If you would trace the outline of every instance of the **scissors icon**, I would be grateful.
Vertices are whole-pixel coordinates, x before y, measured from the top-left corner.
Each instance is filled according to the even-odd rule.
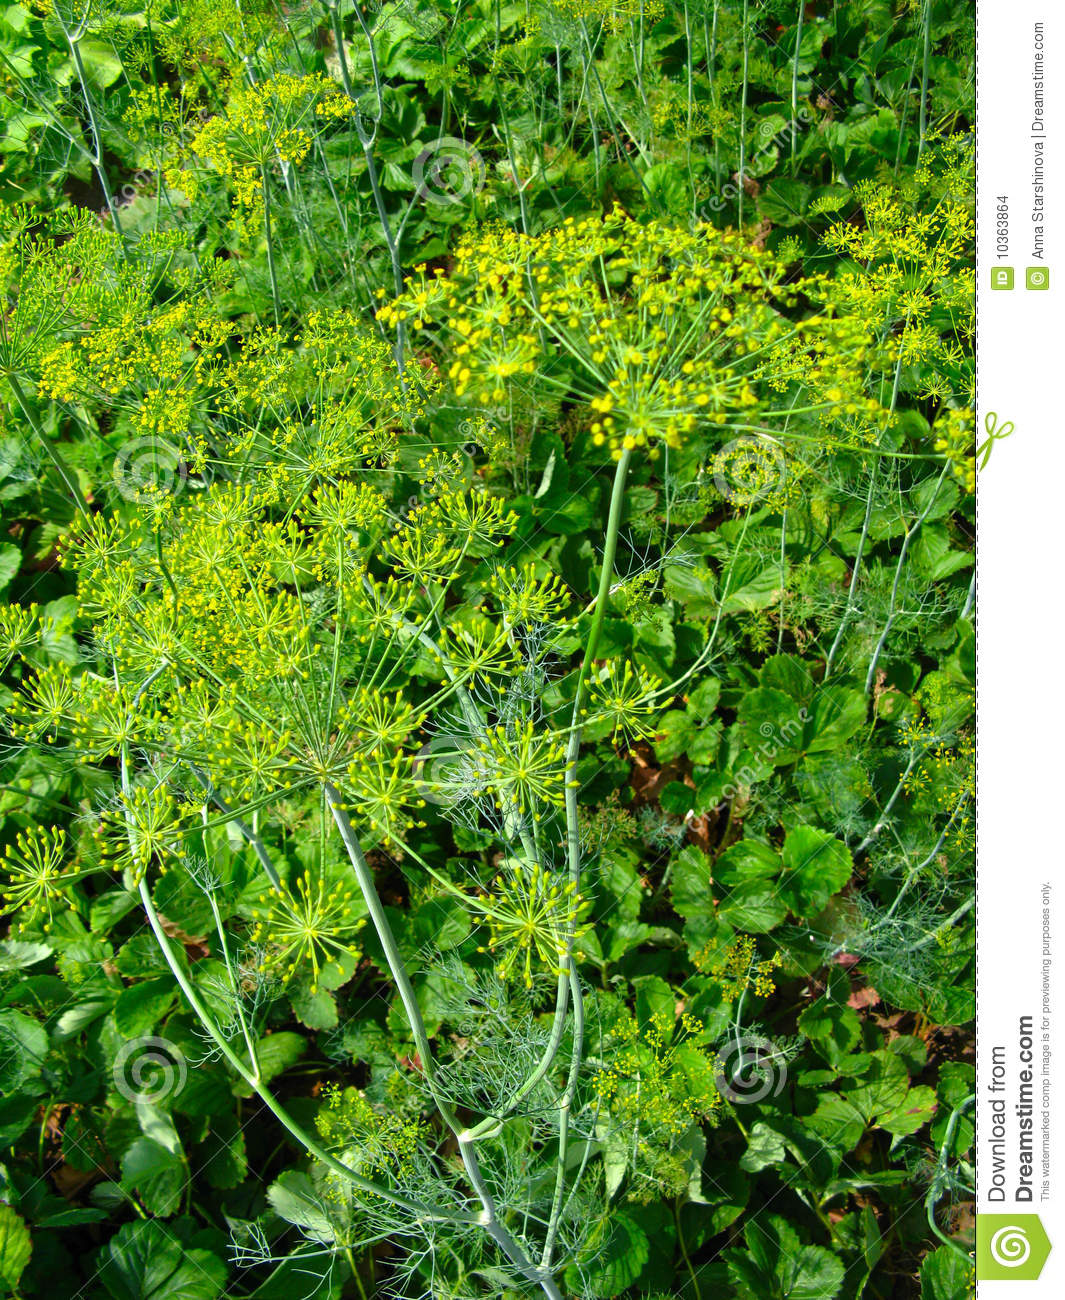
[[[1007,421],[1000,427],[998,423],[998,418],[996,412],[988,412],[985,417],[984,426],[988,436],[976,449],[976,457],[979,458],[982,454],[983,458],[979,463],[979,469],[983,470],[986,466],[990,457],[993,443],[1009,436],[1015,429],[1013,421]]]

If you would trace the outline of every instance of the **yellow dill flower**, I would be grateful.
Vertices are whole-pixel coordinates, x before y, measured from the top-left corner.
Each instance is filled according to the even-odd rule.
[[[4,905],[3,914],[20,913],[18,927],[20,931],[41,924],[46,933],[53,925],[55,904],[69,901],[65,894],[70,885],[90,874],[69,864],[66,834],[61,828],[32,827],[17,832],[13,843],[6,846],[0,868],[4,878],[0,892]]]
[[[525,858],[512,856],[505,859],[502,872],[495,877],[489,890],[470,900],[473,909],[485,922],[489,931],[488,949],[496,959],[496,970],[502,979],[511,979],[518,972],[527,987],[532,987],[535,968],[542,966],[547,973],[557,976],[564,971],[571,943],[590,928],[580,922],[588,906],[570,881]]]
[[[619,671],[617,663],[608,663],[596,672],[589,681],[589,697],[588,718],[590,722],[608,721],[614,739],[623,736],[629,743],[653,738],[657,731],[651,720],[662,708],[655,698],[656,679],[627,660]]]
[[[697,969],[714,977],[718,983],[725,1001],[735,1001],[748,990],[760,997],[769,997],[775,989],[773,972],[782,965],[782,955],[778,950],[768,959],[759,959],[755,937],[740,934],[723,947],[714,943],[709,944],[694,955],[693,962]]]
[[[340,958],[348,961],[359,954],[353,938],[365,924],[360,896],[354,887],[333,883],[320,873],[313,876],[307,870],[296,877],[294,890],[284,885],[281,890],[261,895],[253,910],[254,922],[250,935],[251,943],[263,946],[263,969],[276,972],[286,983],[301,973],[309,973],[312,992],[317,992],[323,968]]]

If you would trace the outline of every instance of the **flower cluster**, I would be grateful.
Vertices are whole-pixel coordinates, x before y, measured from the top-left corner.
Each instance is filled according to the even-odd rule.
[[[330,1147],[342,1153],[357,1171],[366,1176],[376,1173],[402,1174],[410,1167],[427,1138],[426,1126],[418,1117],[409,1118],[395,1109],[376,1109],[364,1093],[352,1087],[343,1088],[329,1083],[321,1091],[323,1104],[316,1118],[318,1132]]]
[[[19,930],[41,924],[46,933],[52,926],[54,905],[61,902],[66,905],[65,891],[83,874],[70,865],[65,832],[60,829],[31,828],[17,833],[14,842],[6,847],[1,868],[4,878],[0,897],[4,904],[4,914],[19,912]]]
[[[555,977],[562,973],[572,942],[588,929],[579,921],[587,911],[585,901],[570,882],[524,858],[512,856],[505,861],[503,871],[495,877],[489,891],[482,892],[473,902],[474,909],[483,918],[489,930],[488,950],[497,958],[496,969],[501,978],[510,979],[519,971],[527,988],[533,987],[534,966],[541,966]]]
[[[324,970],[339,959],[351,962],[359,955],[352,940],[365,923],[353,903],[357,893],[353,887],[328,881],[323,874],[313,877],[306,871],[296,877],[295,887],[261,895],[255,909],[250,942],[261,947],[263,971],[277,973],[286,983],[309,968],[311,993],[316,993]]]
[[[267,169],[276,166],[283,170],[301,163],[312,148],[318,123],[349,117],[352,106],[337,84],[320,74],[298,77],[281,73],[260,83],[232,90],[225,114],[212,117],[193,135],[190,145],[191,161],[203,160],[230,183],[237,204],[252,209],[260,203]],[[185,160],[171,162],[166,177],[174,187],[194,196],[197,188],[196,172]]]
[[[716,1123],[723,1103],[715,1081],[716,1058],[713,1052],[695,1043],[704,1028],[698,1019],[684,1012],[676,1020],[662,1013],[654,1013],[643,1027],[629,1013],[623,1013],[613,1031],[601,1067],[593,1079],[593,1093],[598,1103],[636,1146],[638,1175],[641,1162],[646,1166],[642,1177],[650,1182],[648,1190],[682,1182],[683,1163],[670,1159],[675,1145],[698,1122]],[[640,1197],[639,1182],[631,1195]]]
[[[944,455],[951,465],[951,472],[967,493],[975,492],[976,477],[975,413],[971,407],[942,409],[933,427],[934,449]]]
[[[458,402],[514,406],[535,388],[547,401],[568,397],[585,403],[588,441],[618,460],[623,451],[641,449],[653,460],[663,449],[710,442],[720,429],[778,415],[759,392],[795,390],[816,380],[808,403],[828,419],[862,414],[871,421],[878,404],[861,394],[865,378],[863,356],[872,339],[853,319],[844,326],[829,314],[797,325],[783,313],[797,302],[800,287],[786,283],[786,264],[736,234],[701,225],[690,231],[657,222],[640,224],[617,211],[601,219],[566,220],[559,228],[533,236],[486,227],[459,244],[450,270],[416,268],[400,297],[379,307],[378,318],[388,325],[433,329],[450,359],[448,378]]]
[[[775,989],[773,972],[782,965],[782,955],[778,950],[768,959],[759,959],[754,936],[740,935],[723,947],[711,942],[694,955],[693,961],[697,969],[714,977],[720,986],[723,998],[729,1002],[735,1001],[748,990],[758,997],[769,997]]]

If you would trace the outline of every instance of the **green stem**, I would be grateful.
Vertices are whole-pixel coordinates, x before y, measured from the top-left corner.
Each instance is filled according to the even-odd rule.
[[[29,425],[57,470],[80,513],[87,518],[90,514],[88,506],[81,491],[74,473],[41,427],[26,393],[15,374],[9,371],[7,376],[10,387],[21,410]]]
[[[790,152],[791,174],[795,176],[795,140],[796,132],[798,68],[806,0],[798,0],[797,11],[797,25],[795,46],[792,64],[791,97]]]
[[[682,1257],[690,1275],[695,1294],[696,1300],[702,1300],[702,1295],[698,1280],[697,1273],[691,1261],[682,1229],[680,1207],[679,1203],[674,1203],[674,1212],[677,1231],[677,1238],[681,1251]]]
[[[737,226],[742,229],[744,212],[745,182],[744,171],[746,160],[746,143],[745,138],[749,69],[749,41],[748,18],[749,0],[743,0],[743,63],[740,111],[739,139],[738,194],[738,209]]]
[[[931,0],[925,0],[922,19],[923,29],[922,68],[919,113],[919,130],[918,153],[919,159],[924,150],[927,128],[927,107],[931,36]]]
[[[273,233],[272,210],[268,181],[265,166],[260,167],[261,174],[264,208],[264,223],[268,268],[270,278],[275,327],[280,330],[281,318],[281,306],[273,244]]]
[[[157,915],[146,880],[142,875],[138,888],[147,919],[170,971],[196,1015],[226,1061],[254,1091],[292,1137],[312,1155],[340,1176],[368,1195],[380,1197],[412,1213],[420,1220],[459,1223],[469,1225],[479,1222],[475,1216],[434,1209],[390,1191],[360,1176],[339,1161],[323,1148],[293,1120],[274,1098],[258,1076],[248,1069],[232,1049],[183,970]]]
[[[867,673],[865,684],[865,694],[869,693],[875,679],[875,674],[879,659],[895,621],[897,614],[897,600],[901,578],[910,544],[913,539],[930,513],[938,497],[940,488],[950,468],[949,463],[945,463],[927,504],[911,528],[906,531],[900,551],[890,595],[888,618],[872,655]]]
[[[968,1261],[971,1257],[969,1252],[955,1240],[943,1232],[935,1220],[935,1211],[936,1203],[943,1190],[942,1183],[949,1159],[950,1149],[961,1115],[975,1103],[975,1094],[970,1094],[951,1113],[938,1154],[936,1167],[925,1202],[927,1220],[930,1228],[937,1238]]]
[[[483,1207],[478,1221],[510,1260],[529,1281],[538,1284],[552,1300],[562,1300],[561,1294],[550,1277],[532,1263],[518,1242],[498,1220],[493,1199],[481,1173],[474,1143],[437,1086],[434,1064],[427,1032],[414,989],[399,951],[370,869],[336,788],[327,782],[324,787],[325,798],[349,857],[407,1018],[421,1062],[423,1074],[437,1110],[455,1138],[467,1177]]]

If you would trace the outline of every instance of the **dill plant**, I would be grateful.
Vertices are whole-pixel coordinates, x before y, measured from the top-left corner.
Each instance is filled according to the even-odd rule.
[[[718,1058],[762,1031],[758,1016],[781,961],[744,934],[707,945],[696,923],[686,936],[697,979],[635,1012],[610,988],[624,944],[604,946],[607,882],[633,935],[663,936],[639,921],[641,896],[683,914],[693,815],[599,803],[590,743],[621,768],[635,746],[668,747],[663,715],[695,707],[692,684],[709,671],[731,710],[773,642],[822,657],[827,679],[864,679],[880,729],[872,740],[782,774],[721,733],[711,692],[690,751],[720,855],[738,835],[767,838],[815,810],[866,860],[856,889],[822,936],[799,926],[774,936],[832,963],[845,951],[868,956],[880,987],[923,994],[962,953],[970,757],[964,674],[951,664],[909,700],[905,664],[932,623],[941,634],[964,608],[951,575],[944,521],[973,487],[969,158],[964,140],[936,143],[921,86],[921,162],[913,183],[882,174],[852,191],[861,220],[832,220],[850,199],[823,193],[809,214],[830,224],[817,275],[795,270],[802,244],[660,219],[719,192],[723,166],[739,161],[740,209],[760,206],[744,173],[771,171],[780,143],[756,153],[754,99],[781,75],[743,4],[693,3],[670,15],[658,3],[536,3],[517,22],[433,5],[348,11],[344,5],[162,1],[143,26],[91,5],[71,41],[101,40],[122,59],[121,125],[90,78],[72,96],[96,136],[82,159],[98,170],[111,219],[5,210],[1,368],[17,407],[11,429],[30,428],[65,492],[63,562],[78,584],[69,662],[45,652],[68,628],[37,608],[2,610],[0,640],[15,691],[4,705],[17,752],[85,773],[88,797],[71,827],[24,831],[5,852],[3,902],[26,944],[54,943],[70,980],[104,978],[87,926],[101,897],[136,896],[151,933],[153,974],[168,972],[194,1022],[203,1063],[221,1064],[238,1096],[256,1094],[309,1159],[270,1186],[268,1203],[302,1234],[293,1265],[324,1274],[387,1238],[403,1245],[393,1284],[436,1294],[616,1294],[615,1259],[632,1242],[618,1200],[681,1202],[699,1179],[707,1126],[731,1120]],[[501,121],[476,222],[446,241],[399,166],[421,143],[392,82],[429,65],[443,132],[456,122],[487,151],[493,116],[465,106],[479,67],[489,67]],[[288,1011],[325,1035],[330,1076],[313,1121],[270,1085]],[[580,562],[554,574],[538,511],[565,459],[588,526]],[[651,633],[688,601],[684,670],[617,642],[617,616]],[[108,467],[131,436],[183,468],[132,492]],[[128,212],[109,190],[100,127],[152,173]],[[634,209],[561,221],[586,177]],[[236,1262],[276,1264],[278,1241],[248,1222],[233,1228]],[[367,982],[392,997],[386,1025],[345,1021]],[[786,77],[793,116],[806,88],[801,5]],[[670,854],[657,881],[637,875],[639,839]],[[175,930],[169,902],[193,897],[203,934]],[[852,562],[849,582],[807,557],[837,545]],[[658,63],[683,29],[681,80],[666,83]],[[470,19],[490,56],[452,61]],[[440,924],[430,937],[396,913],[396,899]],[[773,609],[750,592],[773,565]],[[529,450],[558,431],[545,464]],[[72,133],[68,105],[47,130]],[[517,113],[535,80],[536,112]],[[676,159],[690,183],[676,202]]]
[[[587,1159],[596,1130],[640,1121],[667,1146],[717,1110],[709,1048],[668,1049],[664,1020],[641,1048],[627,1038],[589,1059],[578,953],[588,924],[577,768],[585,728],[629,739],[652,734],[655,714],[712,653],[711,641],[682,679],[661,679],[601,646],[631,475],[699,476],[726,435],[748,430],[803,473],[803,447],[816,438],[859,451],[872,444],[882,407],[864,395],[857,322],[821,316],[808,325],[785,314],[797,295],[772,257],[729,235],[637,224],[621,216],[567,225],[534,240],[494,233],[461,246],[451,275],[417,276],[378,317],[428,337],[449,361],[444,374],[415,395],[397,379],[390,350],[363,335],[344,312],[311,316],[298,338],[266,327],[238,339],[230,325],[180,296],[160,314],[144,303],[149,333],[130,347],[146,368],[114,363],[110,328],[88,322],[42,357],[40,387],[56,389],[61,358],[65,397],[131,393],[131,410],[144,410],[156,339],[170,347],[186,413],[203,412],[185,436],[206,484],[198,493],[155,493],[115,515],[92,514],[73,525],[63,560],[77,574],[79,615],[93,629],[78,670],[38,665],[33,646],[43,631],[32,612],[11,628],[10,649],[23,665],[9,725],[25,743],[54,745],[72,760],[118,769],[115,795],[93,814],[96,855],[77,876],[115,871],[137,893],[160,952],[215,1054],[257,1094],[315,1161],[316,1195],[345,1208],[333,1248],[349,1251],[360,1232],[428,1242],[453,1231],[479,1259],[491,1245],[508,1278],[559,1296],[559,1269],[589,1269],[610,1235],[592,1212],[602,1177]],[[410,1129],[397,1167],[348,1154],[367,1147],[347,1118],[308,1133],[273,1096],[261,1072],[265,1005],[287,986],[311,1008],[348,980],[371,932],[408,1026],[421,1103],[436,1120]],[[430,448],[421,431],[445,406],[511,405],[518,386],[549,403],[578,400],[584,413],[583,454],[612,475],[595,598],[586,607],[532,555],[508,563],[519,519],[474,477],[466,453]],[[503,990],[514,977],[538,1000],[553,985],[553,1012],[534,1052],[520,1049],[523,1017],[510,1028],[506,1086],[481,1080],[460,1096],[461,1069],[439,1064],[418,992],[380,897],[368,851],[385,851],[485,926],[485,946]],[[186,965],[162,921],[156,882],[174,874],[206,893],[223,963],[207,980]],[[428,802],[499,849],[503,867],[492,876],[457,878],[416,846]],[[228,826],[245,841],[260,885],[252,902],[202,852],[213,829]],[[276,857],[277,828],[299,806],[320,849],[302,873]],[[43,857],[32,888],[11,882],[9,905],[27,904],[27,922],[67,884]],[[399,474],[416,483],[417,504],[397,513],[389,497]],[[621,1066],[660,1079],[653,1088],[618,1088]],[[451,747],[445,764],[424,761],[426,734]],[[586,1153],[569,1187],[570,1149],[579,1136]],[[449,1131],[462,1167],[445,1160],[440,1143]],[[375,1141],[396,1146],[387,1124]]]

